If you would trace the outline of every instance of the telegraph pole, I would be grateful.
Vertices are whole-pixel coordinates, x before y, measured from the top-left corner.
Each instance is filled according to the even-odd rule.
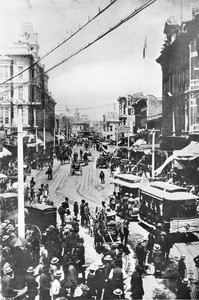
[[[128,98],[128,94],[127,96],[127,132],[128,146],[127,145],[128,151],[128,160],[130,157],[130,138],[129,133],[130,129],[129,124],[129,109]]]
[[[155,164],[155,129],[153,129],[152,132],[152,178],[154,178]]]
[[[44,114],[44,118],[43,129],[43,135],[44,149],[44,153],[46,149],[46,135],[45,122],[45,106],[43,110]]]
[[[25,238],[25,221],[24,202],[24,173],[23,164],[24,166],[23,157],[23,128],[22,113],[22,109],[23,111],[22,105],[18,105],[18,145],[17,149],[18,161],[18,236],[24,238]]]

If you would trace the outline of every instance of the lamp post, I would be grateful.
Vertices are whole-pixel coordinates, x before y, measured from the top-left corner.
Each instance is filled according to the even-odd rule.
[[[18,163],[18,236],[24,238],[25,238],[25,221],[24,202],[24,175],[23,164],[24,166],[23,159],[23,131],[22,112],[23,108],[22,105],[18,105],[18,145],[17,149]]]
[[[155,164],[155,130],[153,127],[152,134],[152,178],[154,178]]]

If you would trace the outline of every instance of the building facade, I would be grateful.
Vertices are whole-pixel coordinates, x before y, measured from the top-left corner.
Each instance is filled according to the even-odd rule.
[[[163,136],[188,136],[195,135],[199,137],[199,61],[198,57],[199,23],[199,11],[196,9],[193,10],[193,20],[186,22],[182,22],[179,26],[174,20],[170,19],[165,23],[164,32],[166,36],[166,40],[161,54],[156,61],[161,65],[162,69],[162,132]]]
[[[117,134],[119,126],[119,117],[118,113],[114,112],[108,112],[108,113],[103,115],[103,137],[106,141],[107,140],[117,141]]]
[[[30,132],[36,135],[45,129],[47,138],[53,140],[53,135],[55,124],[55,107],[56,103],[48,89],[48,76],[45,72],[44,65],[37,61],[39,60],[39,47],[37,34],[33,32],[32,24],[26,23],[22,25],[20,38],[18,42],[14,43],[12,47],[1,49],[0,62],[0,123],[6,132],[6,133],[11,135],[13,131],[16,132],[18,121],[18,104],[22,105],[23,111],[23,125],[24,131]]]

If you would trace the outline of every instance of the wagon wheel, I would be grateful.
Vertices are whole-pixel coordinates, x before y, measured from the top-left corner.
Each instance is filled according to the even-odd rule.
[[[35,239],[40,239],[38,240],[42,241],[42,234],[39,228],[35,225],[31,225],[32,233],[32,238]]]

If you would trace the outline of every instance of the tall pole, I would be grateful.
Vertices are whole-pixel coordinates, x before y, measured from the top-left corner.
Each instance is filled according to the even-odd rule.
[[[34,124],[35,130],[36,144],[36,152],[38,152],[38,143],[37,145],[38,140],[37,142],[38,138],[37,126],[36,117],[36,107],[34,110]]]
[[[18,236],[24,238],[25,238],[25,221],[24,202],[24,179],[23,160],[23,131],[22,112],[22,105],[18,105],[18,145],[17,149],[18,161]]]
[[[44,149],[44,153],[46,149],[46,135],[45,122],[45,106],[43,111],[44,113],[43,131],[43,135]]]
[[[130,132],[129,123],[129,106],[128,101],[129,103],[128,98],[128,94],[127,96],[127,133],[128,147],[127,145],[128,151],[128,160],[130,157],[130,143],[129,130]]]
[[[153,129],[152,132],[152,178],[154,178],[155,164],[155,129]]]

